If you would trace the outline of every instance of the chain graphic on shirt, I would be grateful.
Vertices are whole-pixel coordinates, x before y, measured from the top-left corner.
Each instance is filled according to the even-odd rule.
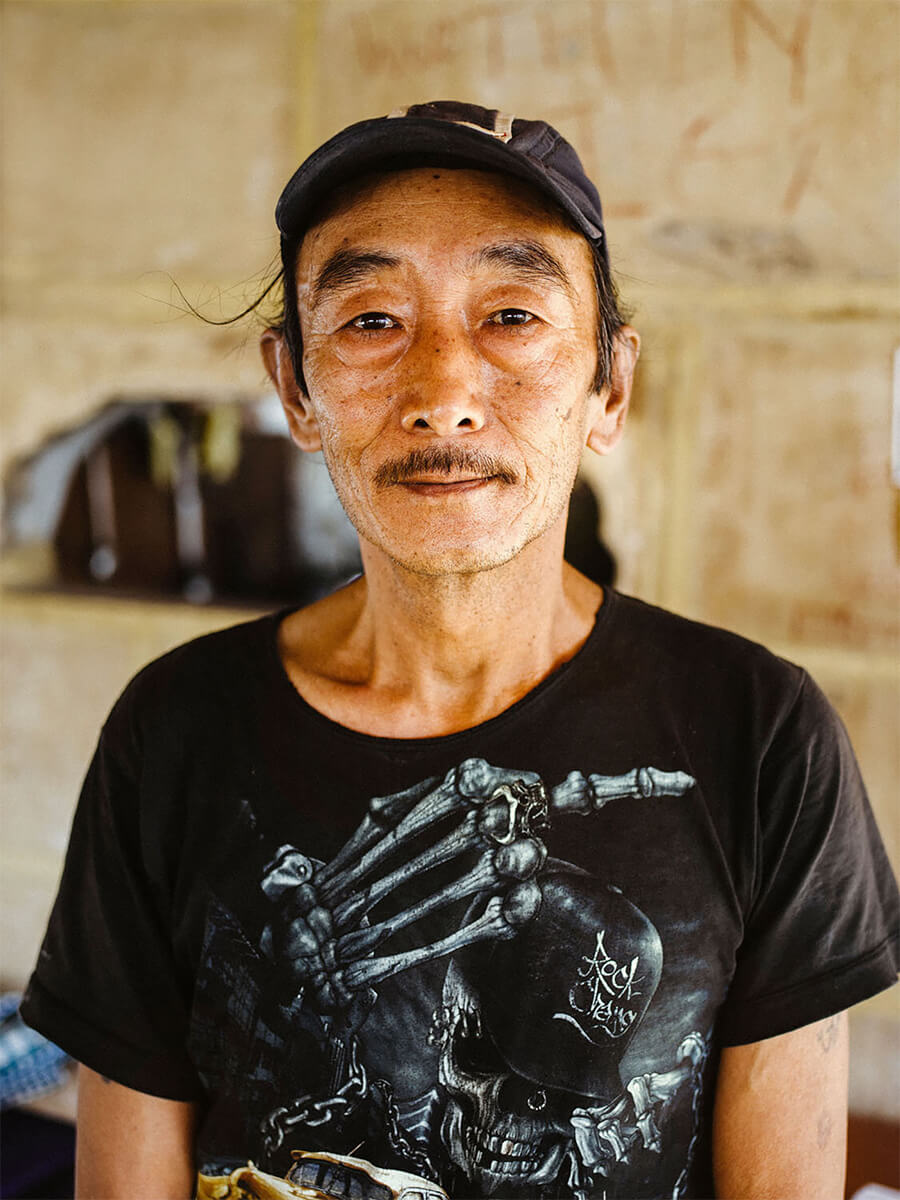
[[[373,1080],[372,1088],[381,1095],[384,1105],[387,1124],[386,1132],[392,1149],[408,1161],[414,1164],[417,1171],[427,1178],[432,1179],[436,1178],[438,1173],[432,1161],[422,1148],[416,1146],[406,1134],[401,1124],[399,1109],[393,1098],[393,1088],[388,1080],[380,1078]]]
[[[358,1040],[354,1037],[350,1041],[350,1053],[347,1068],[347,1078],[333,1096],[316,1098],[311,1094],[305,1094],[297,1098],[291,1105],[278,1107],[268,1114],[261,1126],[266,1152],[270,1157],[281,1148],[288,1130],[298,1125],[313,1127],[324,1125],[337,1118],[343,1118],[355,1108],[368,1092],[368,1082],[365,1068],[359,1060]]]

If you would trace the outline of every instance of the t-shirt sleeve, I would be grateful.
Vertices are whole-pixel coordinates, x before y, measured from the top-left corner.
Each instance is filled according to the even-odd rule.
[[[900,959],[900,908],[896,883],[873,816],[845,728],[820,690],[805,673],[795,699],[768,746],[759,773],[753,899],[748,912],[732,985],[720,1017],[719,1029],[723,1044],[745,1044],[781,1034],[839,1012],[896,982]]]
[[[36,967],[21,1005],[24,1019],[80,1062],[108,1078],[139,1091],[174,1100],[200,1099],[203,1091],[185,1048],[189,1012],[189,985],[177,967],[171,936],[171,901],[164,882],[147,869],[146,841],[154,822],[143,787],[140,746],[129,691],[125,691],[104,728],[79,799],[59,890]]]

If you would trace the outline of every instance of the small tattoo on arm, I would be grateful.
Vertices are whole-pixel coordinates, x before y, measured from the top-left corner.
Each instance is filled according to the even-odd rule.
[[[829,1053],[837,1042],[839,1036],[841,1024],[841,1014],[836,1014],[823,1023],[817,1031],[816,1035],[819,1043],[824,1053]]]
[[[824,1150],[830,1141],[833,1125],[832,1117],[826,1112],[822,1112],[819,1116],[816,1129],[816,1139],[817,1145],[820,1150]]]

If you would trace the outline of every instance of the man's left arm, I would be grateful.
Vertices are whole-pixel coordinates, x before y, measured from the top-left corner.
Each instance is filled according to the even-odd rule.
[[[717,1197],[724,1200],[841,1200],[844,1195],[847,1113],[848,1037],[846,1011],[777,1037],[745,1045],[726,1047],[721,1055],[714,1112],[714,1167]]]

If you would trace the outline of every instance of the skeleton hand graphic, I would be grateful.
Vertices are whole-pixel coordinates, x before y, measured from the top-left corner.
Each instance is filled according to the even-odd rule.
[[[637,1144],[657,1153],[661,1150],[660,1134],[657,1122],[682,1085],[703,1065],[707,1052],[705,1040],[697,1033],[691,1033],[681,1042],[676,1055],[677,1066],[663,1073],[654,1072],[634,1077],[628,1082],[624,1093],[613,1102],[603,1107],[574,1109],[570,1118],[580,1163],[592,1172],[605,1176],[613,1164],[626,1158],[630,1149]]]
[[[553,814],[592,814],[614,799],[680,796],[695,782],[688,774],[640,768],[616,777],[572,773],[549,792],[535,773],[497,768],[480,759],[470,759],[450,770],[441,782],[432,778],[393,796],[373,799],[357,831],[330,864],[318,864],[290,846],[281,846],[262,883],[268,898],[281,901],[281,919],[270,935],[274,953],[290,968],[295,989],[311,991],[318,1012],[348,1014],[373,987],[394,974],[455,952],[477,941],[512,938],[540,909],[541,891],[535,877],[546,859],[547,849],[538,836]],[[488,900],[482,912],[441,939],[400,953],[378,955],[378,949],[398,931],[460,900],[478,895]],[[474,851],[479,857],[452,882],[390,917],[369,924],[369,913],[394,890],[428,871]],[[449,831],[409,858],[410,847],[450,818]]]

